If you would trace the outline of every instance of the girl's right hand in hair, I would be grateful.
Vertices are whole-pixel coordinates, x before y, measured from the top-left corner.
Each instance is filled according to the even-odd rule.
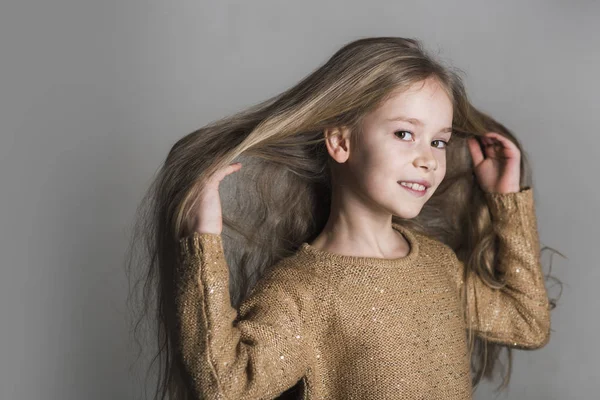
[[[222,211],[219,190],[220,182],[228,175],[241,169],[241,163],[237,162],[229,165],[217,171],[210,177],[200,193],[198,201],[198,207],[196,212],[195,231],[201,234],[206,233],[220,234],[222,230]]]

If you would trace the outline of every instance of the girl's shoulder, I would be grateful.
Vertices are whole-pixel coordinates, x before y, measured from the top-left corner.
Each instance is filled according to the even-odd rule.
[[[297,252],[289,256],[284,257],[267,269],[260,280],[264,284],[273,284],[284,285],[288,287],[295,287],[304,291],[314,292],[323,289],[327,284],[325,274],[308,258],[299,252]]]
[[[452,256],[454,253],[453,249],[447,244],[435,237],[424,233],[412,230],[411,232],[417,240],[419,248],[419,253],[423,256],[441,255],[446,256]]]

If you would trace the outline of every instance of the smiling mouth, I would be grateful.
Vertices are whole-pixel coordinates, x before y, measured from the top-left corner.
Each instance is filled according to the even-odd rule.
[[[427,187],[423,185],[415,183],[412,183],[400,181],[399,183],[403,186],[410,188],[417,191],[426,191]]]
[[[399,182],[399,185],[410,193],[418,197],[421,197],[425,195],[427,191],[427,188],[422,185],[414,184],[412,185],[413,187],[408,186],[405,184]],[[418,189],[422,189],[423,190],[418,190]]]

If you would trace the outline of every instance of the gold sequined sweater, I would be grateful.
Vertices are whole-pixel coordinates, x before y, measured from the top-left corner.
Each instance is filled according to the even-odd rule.
[[[388,259],[340,255],[316,248],[304,242],[295,254],[280,261],[261,278],[238,310],[230,306],[229,273],[220,234],[196,233],[180,239],[179,283],[176,301],[180,326],[179,340],[182,360],[194,393],[199,399],[272,399],[303,379],[303,399],[472,399],[469,361],[467,348],[465,315],[459,299],[462,285],[467,285],[467,299],[475,332],[491,341],[519,348],[532,349],[544,346],[549,341],[550,321],[547,294],[539,260],[539,245],[532,189],[526,188],[517,193],[485,193],[499,238],[497,268],[504,273],[506,285],[502,290],[489,288],[474,274],[463,280],[463,265],[449,246],[397,224],[392,226],[408,240],[410,251],[404,258]]]

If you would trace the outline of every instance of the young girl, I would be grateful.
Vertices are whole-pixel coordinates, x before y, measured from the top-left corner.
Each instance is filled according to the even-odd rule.
[[[344,46],[326,63],[291,89],[242,113],[220,120],[184,137],[174,145],[149,194],[152,218],[143,221],[152,255],[149,283],[158,278],[158,311],[162,353],[166,351],[165,376],[158,390],[174,399],[273,399],[296,388],[303,399],[469,399],[479,378],[490,375],[503,348],[537,349],[548,343],[550,332],[549,302],[540,265],[540,249],[528,163],[516,138],[503,126],[470,105],[458,74],[427,55],[418,40],[381,37],[357,40]],[[233,197],[220,199],[219,187],[231,182]]]

